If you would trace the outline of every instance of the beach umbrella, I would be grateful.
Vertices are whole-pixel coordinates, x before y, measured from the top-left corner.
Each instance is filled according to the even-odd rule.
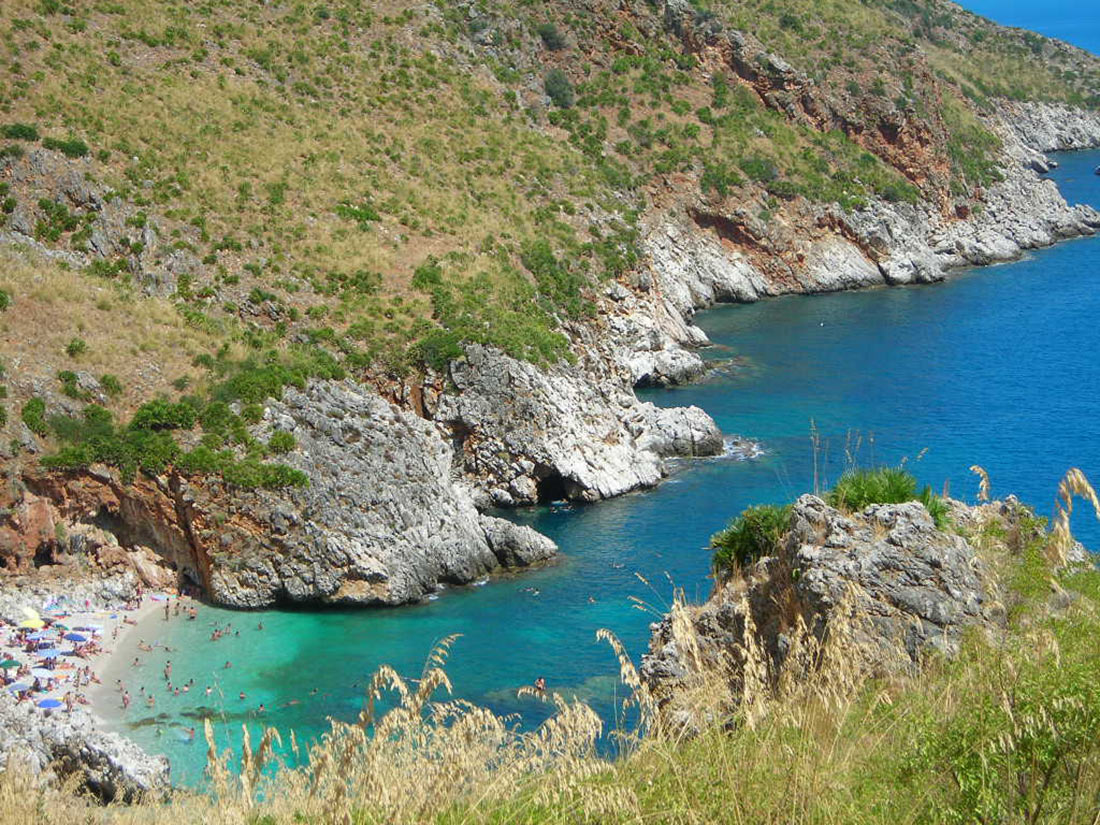
[[[66,633],[63,638],[70,641],[77,642],[87,642],[87,637],[78,633]]]
[[[37,657],[44,659],[55,659],[62,655],[62,652],[58,649],[53,648],[37,652]]]
[[[15,684],[8,687],[9,692],[16,693],[27,690],[29,687],[29,685],[23,684]]]
[[[53,671],[43,668],[37,667],[31,669],[31,675],[40,679],[48,679],[55,678],[58,676]]]
[[[52,634],[48,631],[38,631],[34,633],[28,634],[26,638],[32,641],[39,641],[44,639],[48,639]]]
[[[42,708],[49,709],[61,707],[63,703],[59,700],[54,698],[47,698],[38,702],[38,706]]]
[[[21,628],[40,629],[44,627],[45,623],[40,619],[26,619],[18,625]]]
[[[38,612],[32,608],[28,607],[23,607],[22,612],[26,619],[31,620],[39,620],[40,616]]]
[[[13,667],[17,667],[20,665],[20,661],[10,658],[0,661],[0,669],[8,669]]]

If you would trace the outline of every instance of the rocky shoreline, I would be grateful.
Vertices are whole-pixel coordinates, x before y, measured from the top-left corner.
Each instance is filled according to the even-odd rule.
[[[312,478],[309,489],[278,493],[229,491],[220,482],[169,476],[124,483],[107,467],[72,473],[46,473],[29,467],[7,489],[0,519],[0,550],[5,576],[0,602],[52,575],[67,589],[75,578],[117,596],[138,582],[157,587],[184,580],[199,585],[217,604],[255,609],[285,603],[392,605],[419,601],[443,583],[469,583],[495,569],[545,563],[558,552],[553,542],[532,530],[480,512],[491,506],[519,506],[564,499],[591,502],[660,483],[669,458],[720,455],[727,447],[711,417],[697,407],[661,409],[636,399],[634,386],[690,381],[704,372],[697,351],[708,339],[690,320],[696,310],[724,301],[750,301],[792,292],[816,292],[941,280],[954,268],[1014,259],[1026,251],[1100,229],[1100,213],[1066,204],[1053,183],[1040,177],[1046,151],[1100,146],[1100,116],[1039,104],[1012,104],[1000,128],[1005,145],[1005,179],[986,192],[981,214],[943,216],[932,207],[878,203],[863,212],[842,216],[830,207],[811,207],[813,232],[802,238],[796,265],[767,272],[722,232],[722,217],[692,209],[652,216],[644,240],[649,258],[635,273],[607,288],[596,324],[572,330],[579,363],[541,369],[476,346],[439,381],[422,386],[415,413],[354,382],[316,382],[268,403],[256,433],[291,432],[299,446],[286,460]],[[120,736],[100,733],[83,713],[44,725],[0,696],[0,712],[10,749],[27,745],[41,767],[52,760],[83,767],[89,786],[108,799],[161,787],[160,771]]]
[[[658,484],[668,472],[668,458],[722,455],[724,435],[701,408],[661,408],[637,400],[634,386],[690,381],[704,372],[697,350],[708,341],[691,319],[696,310],[721,302],[758,300],[772,296],[941,280],[954,268],[1012,259],[1031,249],[1097,230],[1100,214],[1086,206],[1070,206],[1038,170],[1048,167],[1043,150],[1100,146],[1100,114],[1035,103],[1009,104],[996,124],[1004,145],[1003,180],[989,188],[981,211],[945,215],[932,205],[878,203],[852,213],[806,203],[803,222],[779,221],[753,242],[728,238],[724,225],[748,225],[743,214],[716,212],[699,201],[651,215],[643,241],[649,255],[633,273],[606,287],[593,321],[569,326],[578,362],[540,368],[474,344],[441,375],[391,400],[356,382],[317,381],[268,403],[254,435],[290,432],[298,445],[285,459],[312,479],[309,489],[274,492],[229,490],[218,478],[144,477],[127,486],[107,467],[66,474],[26,468],[0,504],[0,564],[9,571],[22,572],[72,559],[91,559],[99,569],[131,568],[151,586],[188,581],[217,603],[246,609],[289,603],[393,605],[421,600],[441,583],[469,583],[497,568],[543,563],[555,555],[554,543],[532,531],[482,513],[487,509],[565,500],[591,502]]]

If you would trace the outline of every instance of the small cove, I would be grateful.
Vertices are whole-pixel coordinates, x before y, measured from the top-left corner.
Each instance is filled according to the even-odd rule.
[[[706,354],[717,366],[706,382],[643,395],[661,406],[697,404],[714,416],[724,432],[760,440],[767,454],[750,462],[724,458],[676,463],[672,477],[658,489],[587,507],[550,506],[508,514],[554,537],[565,555],[563,563],[520,576],[493,579],[482,586],[455,589],[421,606],[375,611],[274,611],[243,613],[203,607],[198,620],[149,621],[116,658],[107,684],[122,676],[136,700],[125,718],[109,706],[99,710],[111,724],[150,751],[169,755],[177,784],[198,784],[206,758],[199,715],[212,713],[221,745],[239,742],[241,721],[295,730],[302,742],[324,733],[328,717],[351,720],[360,709],[369,675],[382,663],[415,677],[434,642],[457,632],[449,670],[458,695],[536,725],[547,713],[541,703],[515,699],[515,689],[542,674],[552,689],[587,700],[609,720],[614,716],[617,664],[609,647],[594,640],[598,627],[615,630],[636,660],[644,652],[654,614],[638,607],[638,601],[660,612],[678,585],[693,599],[705,598],[709,588],[707,538],[748,504],[788,500],[813,485],[812,420],[822,439],[819,461],[824,478],[837,477],[848,445],[860,444],[859,457],[865,463],[895,463],[905,458],[922,482],[971,498],[977,484],[966,468],[977,462],[989,470],[996,496],[1013,492],[1047,513],[1059,478],[1072,465],[1100,481],[1100,359],[1100,239],[1092,237],[1039,251],[1016,263],[959,273],[946,284],[772,300],[753,305],[720,307],[698,317],[715,344]],[[1064,155],[1054,176],[1069,200],[1100,205],[1099,151]],[[176,682],[195,681],[186,696],[168,697],[160,673],[170,657]],[[1074,525],[1088,546],[1100,547],[1100,529],[1081,512]],[[139,637],[171,645],[173,652],[142,655],[132,650]],[[139,704],[138,686],[158,690],[155,712]],[[210,643],[211,626],[231,623],[239,633]],[[137,672],[125,666],[137,654],[145,661]],[[193,724],[201,731],[192,743],[183,732]]]

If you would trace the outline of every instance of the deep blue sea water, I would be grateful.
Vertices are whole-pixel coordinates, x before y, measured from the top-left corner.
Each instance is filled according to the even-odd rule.
[[[974,12],[1004,25],[1027,29],[1074,44],[1095,54],[1100,54],[1100,5],[1090,0],[1046,0],[1040,3],[1035,0],[965,0],[959,4]]]
[[[768,454],[742,463],[728,458],[679,462],[673,476],[658,489],[587,507],[545,507],[512,514],[558,540],[565,557],[559,566],[450,592],[424,605],[390,610],[239,613],[203,607],[198,622],[157,623],[147,634],[178,649],[150,655],[142,671],[123,674],[136,697],[138,685],[158,688],[158,717],[136,704],[117,725],[146,748],[170,756],[176,782],[200,782],[205,747],[182,734],[204,706],[215,715],[220,740],[238,742],[241,720],[258,727],[257,706],[266,704],[264,723],[295,730],[302,741],[326,731],[328,716],[351,720],[360,709],[367,677],[383,662],[415,677],[434,642],[458,632],[449,668],[457,694],[536,724],[546,712],[538,702],[515,699],[515,689],[543,674],[553,689],[576,694],[613,719],[617,664],[608,646],[594,641],[597,628],[612,628],[636,658],[645,650],[652,613],[668,604],[674,584],[698,600],[709,593],[707,538],[749,504],[788,500],[813,485],[811,421],[820,433],[822,477],[836,478],[847,446],[859,446],[863,462],[894,463],[904,458],[923,483],[971,499],[978,485],[966,468],[977,462],[990,470],[995,495],[1014,492],[1048,513],[1058,480],[1069,466],[1079,466],[1096,481],[1100,473],[1100,239],[1086,239],[1037,252],[1020,262],[958,274],[945,284],[775,300],[708,311],[698,318],[716,345],[706,355],[721,365],[709,381],[645,396],[661,405],[698,404],[714,416],[724,431],[761,440]],[[1055,177],[1069,200],[1100,205],[1099,151],[1063,156]],[[158,676],[166,658],[173,658],[175,682],[195,679],[186,697],[167,697]],[[1082,514],[1074,525],[1088,544],[1100,548],[1100,530]],[[212,626],[231,622],[241,635],[208,642]]]

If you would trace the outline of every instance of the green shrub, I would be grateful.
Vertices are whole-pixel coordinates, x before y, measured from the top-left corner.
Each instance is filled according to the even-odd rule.
[[[871,469],[853,469],[845,472],[834,487],[826,495],[827,502],[832,506],[851,512],[859,511],[872,504],[888,504],[918,501],[925,505],[937,527],[944,528],[948,522],[946,503],[939,497],[934,495],[927,486],[918,493],[916,477],[901,468],[882,467]]]
[[[0,289],[0,311],[4,311],[10,306],[11,302],[10,294],[6,290]]]
[[[65,352],[72,358],[76,358],[83,354],[87,351],[87,344],[82,338],[75,337],[66,345]]]
[[[262,420],[264,409],[262,405],[258,403],[250,403],[243,407],[240,414],[240,418],[249,424],[257,424]]]
[[[36,141],[40,138],[37,128],[32,125],[20,123],[13,123],[0,126],[0,136],[9,139],[27,141]]]
[[[129,424],[129,430],[141,430],[158,431],[180,429],[191,429],[194,425],[197,417],[194,407],[185,403],[173,403],[163,399],[157,399],[144,404],[136,411]]]
[[[834,487],[826,495],[826,500],[831,506],[850,511],[859,511],[871,504],[911,502],[917,498],[917,481],[911,474],[899,468],[882,467],[873,469],[852,469],[845,472]]]
[[[548,72],[544,80],[544,90],[554,104],[560,108],[567,109],[571,107],[576,99],[573,87],[567,76],[561,69],[556,68]]]
[[[0,149],[0,160],[6,157],[16,159],[22,158],[25,152],[22,146],[18,144],[10,144]]]
[[[564,36],[553,23],[547,22],[538,26],[537,32],[546,47],[552,51],[556,51],[564,49],[567,44]]]
[[[33,433],[41,437],[46,436],[49,431],[45,416],[45,403],[40,397],[33,397],[24,404],[21,411],[21,418],[24,423]]]
[[[62,385],[62,392],[67,396],[75,399],[87,401],[91,396],[79,388],[77,375],[73,372],[68,370],[63,370],[58,373],[58,378]]]
[[[284,454],[294,450],[297,446],[297,441],[291,432],[280,430],[273,433],[268,441],[268,447],[274,454]]]
[[[42,144],[45,148],[58,151],[70,158],[77,158],[87,156],[90,151],[89,147],[80,139],[74,138],[63,140],[47,137],[42,140]]]
[[[122,386],[118,378],[112,374],[103,374],[100,379],[100,385],[109,397],[118,397],[122,392]]]
[[[758,505],[746,509],[723,530],[711,537],[710,547],[713,552],[713,568],[719,576],[738,567],[748,565],[765,556],[771,555],[776,551],[779,542],[790,526],[791,505]]]

